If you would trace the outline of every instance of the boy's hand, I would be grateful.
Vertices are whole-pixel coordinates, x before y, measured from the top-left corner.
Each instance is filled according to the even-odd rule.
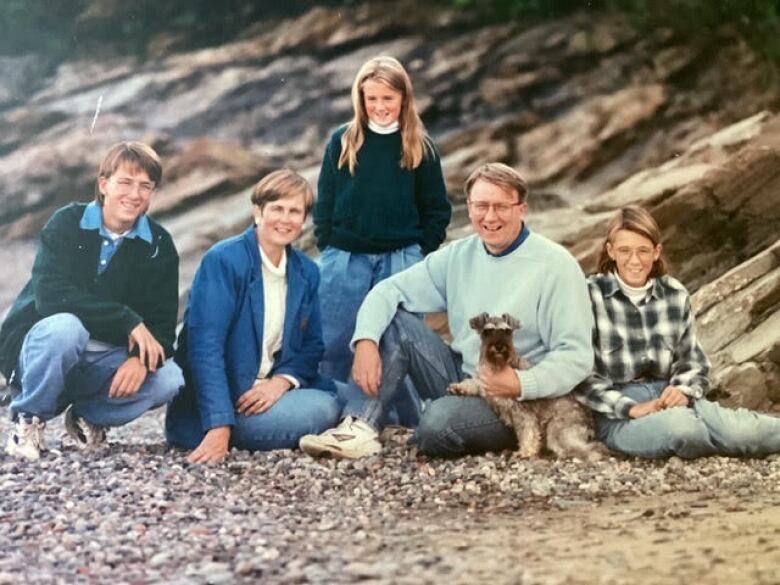
[[[147,373],[146,367],[143,365],[138,357],[130,357],[116,370],[109,389],[109,398],[117,398],[131,396],[138,391],[145,380]]]
[[[139,348],[139,358],[142,364],[146,365],[151,372],[155,372],[159,363],[164,363],[165,357],[163,348],[145,325],[141,322],[130,332],[128,342],[128,351],[131,352],[137,344]]]

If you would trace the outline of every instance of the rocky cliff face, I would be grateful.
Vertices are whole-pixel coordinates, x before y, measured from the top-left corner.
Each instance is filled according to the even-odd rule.
[[[590,222],[587,226],[559,232],[561,241],[576,253],[586,270],[594,268],[606,221],[616,208],[629,203],[638,203],[651,210],[665,234],[665,248],[672,261],[674,273],[695,292],[693,299],[701,340],[713,363],[715,395],[731,406],[766,408],[780,401],[780,204],[780,117],[762,112],[694,143],[683,154],[657,167],[649,167],[622,181],[619,185],[592,199],[583,209]]]
[[[58,60],[35,54],[0,58],[0,261],[15,268],[0,289],[0,310],[8,305],[25,280],[34,246],[31,239],[52,211],[70,199],[90,200],[99,156],[110,144],[126,138],[150,141],[164,156],[166,176],[152,211],[173,233],[181,252],[183,297],[202,253],[212,242],[241,230],[249,220],[248,187],[264,172],[282,165],[292,166],[315,182],[326,136],[350,115],[349,86],[364,59],[383,52],[400,58],[412,74],[423,119],[442,153],[448,188],[456,210],[449,235],[453,239],[469,233],[460,184],[477,163],[497,159],[523,170],[532,187],[530,226],[569,247],[591,269],[606,219],[618,206],[635,201],[649,207],[661,224],[675,272],[696,294],[702,335],[718,369],[718,385],[737,403],[765,406],[778,401],[778,213],[780,197],[780,119],[773,112],[780,102],[775,76],[740,40],[724,30],[713,46],[695,46],[665,29],[639,32],[618,15],[581,13],[552,23],[481,26],[465,14],[409,1],[344,7],[320,6],[293,17],[252,21],[229,42],[188,50],[186,39],[154,36],[144,59],[118,56]],[[81,19],[110,22],[117,4],[103,1],[101,11],[87,11]],[[764,389],[748,400],[744,382]],[[306,233],[299,245],[313,251],[311,235]]]

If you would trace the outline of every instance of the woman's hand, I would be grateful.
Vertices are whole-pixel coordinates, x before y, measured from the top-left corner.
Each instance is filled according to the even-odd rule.
[[[205,435],[199,446],[189,455],[187,459],[189,463],[197,464],[204,463],[216,463],[223,459],[228,453],[231,430],[231,426],[223,426],[210,429]]]
[[[500,370],[496,371],[489,367],[480,368],[478,374],[480,382],[487,394],[491,396],[500,397],[517,398],[521,393],[521,384],[516,372],[513,368],[507,366]]]
[[[689,405],[689,398],[675,386],[667,386],[663,391],[659,399],[660,405],[663,409],[681,406],[685,407]]]
[[[663,410],[663,408],[660,403],[660,398],[649,401],[635,404],[631,408],[628,413],[629,418],[636,419]]]
[[[292,386],[291,382],[285,378],[280,376],[275,376],[269,379],[258,380],[253,387],[242,395],[238,400],[236,404],[236,408],[238,413],[248,416],[265,412],[271,408],[287,390],[289,390]]]

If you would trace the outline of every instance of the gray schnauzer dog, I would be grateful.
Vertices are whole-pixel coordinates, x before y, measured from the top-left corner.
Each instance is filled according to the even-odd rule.
[[[569,395],[556,398],[525,401],[518,401],[513,398],[491,396],[486,393],[477,379],[467,379],[462,382],[450,385],[448,391],[454,394],[479,396],[485,399],[501,420],[515,431],[519,446],[517,456],[524,458],[538,457],[544,448],[559,458],[576,457],[590,461],[600,460],[608,452],[603,445],[593,441],[594,435],[593,417],[590,410]],[[470,326],[479,332],[481,340],[480,365],[498,371],[507,366],[518,369],[529,369],[529,362],[517,354],[512,339],[513,331],[520,328],[519,321],[506,313],[499,317],[483,313],[469,320]]]

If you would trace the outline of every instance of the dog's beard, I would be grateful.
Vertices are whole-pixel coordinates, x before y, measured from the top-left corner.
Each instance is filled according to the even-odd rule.
[[[497,349],[492,346],[488,346],[483,352],[482,359],[482,363],[490,367],[494,371],[498,371],[504,369],[510,362],[512,358],[512,351],[508,348]]]

